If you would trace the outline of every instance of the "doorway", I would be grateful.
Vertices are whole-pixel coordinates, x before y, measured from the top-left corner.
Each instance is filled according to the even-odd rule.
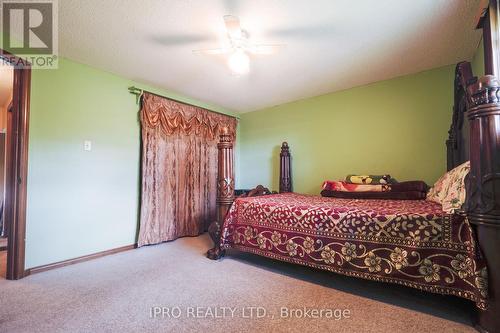
[[[6,109],[4,141],[4,176],[2,197],[0,197],[0,207],[3,200],[2,218],[2,234],[0,238],[0,246],[6,242],[6,249],[0,252],[0,273],[4,273],[5,278],[12,280],[23,278],[25,274],[25,242],[26,220],[26,201],[27,195],[26,182],[27,178],[29,109],[31,77],[31,68],[29,63],[7,52],[0,49],[0,75],[7,76],[6,81],[10,80],[9,75],[11,75],[11,95],[9,103]],[[0,164],[2,159],[2,141],[0,132]],[[0,165],[0,180],[2,172]],[[0,181],[0,188],[3,186]],[[2,124],[0,120],[0,130]]]
[[[6,193],[5,191],[6,169],[6,160],[7,134],[9,109],[11,108],[13,93],[13,78],[14,70],[13,66],[6,65],[4,66],[0,66],[0,278],[6,278],[7,256],[8,234],[8,225],[6,222],[4,213]]]

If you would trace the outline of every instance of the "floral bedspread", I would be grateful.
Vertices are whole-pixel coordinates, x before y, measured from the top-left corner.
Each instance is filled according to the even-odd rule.
[[[474,301],[479,308],[486,308],[487,286],[487,273],[485,264],[476,248],[471,227],[465,217],[443,213],[439,204],[423,200],[353,200],[286,193],[273,195],[236,199],[226,217],[222,228],[221,247],[225,249],[232,248],[276,259],[327,270],[346,275],[379,281],[395,283],[435,293],[456,295]]]

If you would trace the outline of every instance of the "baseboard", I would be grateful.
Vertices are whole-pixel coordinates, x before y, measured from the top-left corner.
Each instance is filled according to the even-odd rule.
[[[124,246],[87,255],[62,261],[40,266],[34,267],[26,270],[24,276],[26,276],[54,269],[87,261],[99,258],[105,256],[131,250],[137,247],[137,244],[132,244]]]

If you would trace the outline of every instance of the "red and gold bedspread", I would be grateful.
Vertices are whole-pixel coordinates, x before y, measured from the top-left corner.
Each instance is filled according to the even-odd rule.
[[[463,216],[443,213],[439,204],[423,200],[358,200],[332,198],[289,193],[236,199],[226,217],[222,230],[221,245],[223,249],[233,248],[280,260],[296,263],[347,275],[379,281],[395,283],[436,293],[456,295],[475,301],[478,307],[485,308],[487,292],[487,273],[485,264],[476,250],[472,230],[468,222]]]

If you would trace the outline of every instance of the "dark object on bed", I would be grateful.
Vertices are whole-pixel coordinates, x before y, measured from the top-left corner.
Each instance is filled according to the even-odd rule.
[[[352,184],[339,181],[325,181],[322,189],[331,190],[342,190],[343,187],[346,192],[355,192],[353,191],[362,192],[407,192],[412,191],[423,192],[427,192],[429,188],[425,182],[421,181],[407,181],[395,184],[381,185]],[[351,190],[349,189],[349,185],[354,188]]]
[[[247,194],[253,189],[235,189],[234,193],[235,197],[237,197],[241,196],[245,194]]]
[[[266,195],[273,194],[277,194],[277,192],[272,192],[267,188],[261,185],[258,185],[257,187],[244,193],[240,193],[242,194],[238,195],[238,198],[248,197],[252,197]],[[235,193],[236,195],[236,190]]]
[[[394,184],[389,185],[390,189],[390,192],[407,192],[411,191],[422,192],[426,193],[428,191],[429,187],[424,181],[404,181],[406,182],[402,182]]]
[[[321,196],[325,197],[329,197],[349,199],[371,199],[394,200],[421,200],[426,198],[426,192],[418,191],[414,191],[394,192],[390,191],[386,192],[347,192],[343,191],[321,190]]]
[[[331,197],[351,199],[374,199],[397,200],[420,200],[426,198],[428,187],[426,183],[422,181],[408,181],[394,184],[386,185],[387,190],[382,192],[368,191],[363,192],[331,190],[327,188],[321,191],[321,196],[326,197]]]

